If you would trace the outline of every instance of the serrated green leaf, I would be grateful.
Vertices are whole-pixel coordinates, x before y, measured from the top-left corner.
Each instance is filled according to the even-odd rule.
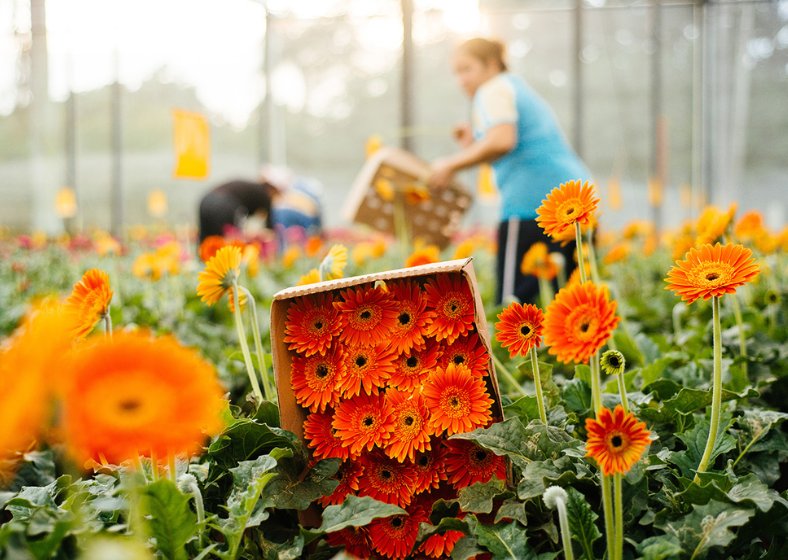
[[[449,531],[459,531],[467,535],[470,531],[468,521],[454,517],[447,517],[442,519],[436,526],[429,523],[421,523],[419,529],[417,538],[417,542],[420,542],[434,534],[443,534]]]
[[[524,426],[532,420],[539,418],[538,402],[536,397],[527,395],[510,404],[503,407],[504,417],[507,419],[515,417],[519,417]]]
[[[462,511],[476,513],[491,513],[493,506],[493,499],[505,492],[505,481],[494,477],[489,481],[484,483],[478,482],[469,486],[459,490],[457,501]]]
[[[148,536],[156,539],[156,548],[163,557],[169,560],[181,560],[188,557],[183,545],[197,532],[196,517],[189,505],[189,498],[181,493],[171,481],[162,479],[139,489],[140,500],[139,505],[140,513],[143,517],[145,531]]]
[[[682,549],[677,539],[668,537],[663,535],[646,539],[638,544],[637,550],[642,556],[642,560],[678,560],[680,554]]]
[[[509,498],[504,501],[499,508],[493,523],[498,523],[505,519],[516,520],[520,522],[523,526],[527,526],[527,518],[525,506],[525,503],[517,499]]]
[[[710,421],[702,420],[695,425],[690,431],[677,434],[677,437],[686,445],[688,456],[699,464],[704,452],[709,437],[710,425]],[[717,432],[717,435],[709,462],[710,466],[714,464],[714,460],[720,455],[732,450],[736,448],[736,440],[727,433],[727,429],[734,423],[730,416],[724,417],[720,419]]]
[[[515,521],[506,524],[502,523],[487,526],[477,521],[474,530],[478,544],[486,548],[492,555],[493,560],[538,560],[536,553],[527,543],[528,539],[525,528]]]
[[[583,550],[583,554],[582,558],[586,560],[594,560],[593,551],[593,543],[602,536],[596,525],[596,521],[598,516],[591,508],[584,495],[573,488],[567,488],[567,512],[572,538],[580,544]]]
[[[486,550],[480,547],[476,537],[469,535],[467,535],[459,540],[452,551],[451,556],[452,560],[467,560],[480,554],[484,554]]]
[[[581,379],[576,378],[567,381],[564,385],[563,398],[571,410],[583,414],[589,411],[591,407],[592,392],[588,383]]]
[[[703,506],[693,505],[693,512],[675,521],[663,522],[659,517],[654,525],[680,541],[682,549],[696,559],[703,558],[712,546],[726,546],[732,542],[736,534],[729,529],[744,526],[755,513],[754,509],[742,509],[734,508],[727,504],[711,500],[708,504]]]
[[[359,497],[350,494],[342,504],[329,506],[323,511],[322,520],[322,525],[313,532],[326,533],[336,532],[350,526],[359,527],[369,524],[374,519],[406,514],[408,512],[397,506],[384,503],[367,496]]]
[[[584,381],[587,385],[591,386],[591,371],[589,366],[580,364],[582,365],[576,365],[574,369],[574,379],[578,379]]]
[[[640,374],[644,387],[658,380],[665,369],[673,360],[673,358],[667,357],[663,357],[644,367],[640,370]]]
[[[340,482],[330,477],[337,472],[342,461],[336,458],[319,460],[301,480],[302,468],[296,458],[287,458],[279,461],[275,470],[276,476],[272,479],[262,497],[263,507],[273,507],[277,509],[287,509],[306,510],[314,500],[333,493]]]
[[[642,367],[646,365],[646,362],[642,352],[638,348],[635,344],[634,341],[621,330],[613,334],[613,336],[617,349],[621,351],[628,363]]]
[[[539,496],[543,494],[545,490],[545,479],[556,479],[560,477],[562,473],[555,467],[552,461],[542,461],[538,462],[533,462],[527,465],[523,473],[523,477],[517,488],[518,497],[522,500],[525,500]]]
[[[300,443],[296,435],[278,428],[272,428],[249,419],[245,419],[237,422],[222,432],[210,446],[208,452],[218,468],[225,470],[235,467],[239,463],[259,456],[269,452],[275,448],[291,448],[294,452],[298,452],[300,448]]]

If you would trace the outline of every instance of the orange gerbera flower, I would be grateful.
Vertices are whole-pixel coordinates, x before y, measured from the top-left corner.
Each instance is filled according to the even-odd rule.
[[[547,199],[542,201],[542,205],[536,210],[539,215],[536,219],[537,223],[544,229],[547,234],[553,236],[565,233],[568,229],[573,228],[575,223],[586,224],[593,218],[599,199],[594,198],[594,186],[587,183],[581,185],[581,181],[570,181],[555,188],[547,195]]]
[[[408,352],[413,348],[421,349],[424,345],[424,335],[427,327],[433,320],[434,312],[426,310],[426,300],[418,283],[407,280],[387,284],[397,308],[397,319],[390,335],[390,345],[399,353]]]
[[[153,452],[159,457],[181,454],[192,455],[198,453],[204,440],[221,428],[222,390],[216,379],[215,370],[194,351],[184,347],[171,338],[154,339],[144,334],[119,332],[111,339],[100,339],[91,346],[81,349],[66,365],[63,377],[68,381],[64,393],[64,430],[71,453],[78,459],[99,461],[103,455],[110,463],[119,464],[140,455],[149,456]]]
[[[217,251],[227,244],[222,236],[212,235],[205,238],[200,245],[199,254],[201,260],[206,263],[215,255]]]
[[[384,394],[374,395],[361,394],[350,399],[341,401],[337,407],[333,423],[333,427],[337,430],[337,434],[343,441],[343,445],[350,448],[350,455],[356,455],[365,449],[370,450],[375,446],[381,446],[385,445],[395,427],[392,417],[393,409],[386,402]]]
[[[408,258],[405,263],[406,268],[425,265],[440,262],[440,249],[435,245],[429,245],[421,249],[414,251]]]
[[[316,257],[323,247],[323,240],[318,236],[312,236],[307,239],[305,246],[305,252],[307,256],[311,258]]]
[[[319,499],[320,505],[324,507],[341,504],[349,494],[355,494],[359,489],[359,482],[364,470],[360,462],[351,460],[345,460],[340,466],[337,472],[331,478],[340,482],[332,494],[323,497]]]
[[[330,346],[332,339],[340,333],[340,323],[338,313],[332,304],[334,299],[330,293],[323,293],[312,296],[304,296],[291,303],[287,315],[284,342],[288,344],[290,349],[308,356],[318,353],[323,355]]]
[[[358,287],[340,291],[342,301],[333,302],[334,307],[340,312],[339,316],[341,325],[340,340],[350,345],[375,345],[388,338],[397,321],[397,306],[390,293],[378,287]]]
[[[549,353],[557,356],[558,360],[564,363],[572,361],[586,363],[589,359],[609,338],[620,320],[615,314],[617,302],[608,300],[607,290],[598,288],[592,281],[576,285],[561,290],[547,308],[545,316],[545,328],[544,341],[549,347]]]
[[[65,305],[64,309],[72,323],[73,327],[72,334],[77,340],[90,333],[98,322],[109,312],[109,307],[113,294],[109,284],[109,278],[106,272],[94,268],[85,272],[80,282],[74,285],[73,290]]]
[[[406,391],[413,391],[419,389],[435,367],[441,354],[440,345],[433,339],[426,339],[424,349],[412,349],[409,355],[402,353],[393,361],[394,369],[389,380],[389,386],[395,388]]]
[[[409,462],[400,463],[397,459],[389,457],[379,448],[361,455],[360,462],[364,470],[363,476],[359,480],[358,496],[369,496],[383,502],[403,507],[411,503],[417,476],[413,464]]]
[[[422,544],[419,549],[430,557],[439,558],[449,557],[455,545],[465,535],[462,531],[450,530],[442,534],[435,533],[429,537]]]
[[[550,255],[546,244],[542,242],[537,242],[532,245],[525,254],[521,263],[521,272],[525,275],[532,275],[545,280],[552,280],[557,276],[559,268],[557,264]]]
[[[522,305],[513,301],[498,317],[499,321],[495,324],[496,332],[495,339],[501,343],[502,347],[509,348],[510,358],[520,355],[526,357],[533,347],[539,348],[541,343],[542,330],[544,315],[541,309],[531,304]]]
[[[215,303],[232,287],[240,272],[240,267],[242,256],[240,248],[233,246],[225,246],[217,251],[215,255],[209,259],[204,270],[198,274],[197,294],[201,296],[201,300],[210,306]]]
[[[374,550],[394,560],[402,560],[410,554],[417,539],[420,523],[429,521],[428,515],[420,505],[413,505],[406,508],[407,515],[398,515],[386,518],[379,518],[372,521],[369,526]]]
[[[489,356],[486,349],[479,338],[478,334],[475,333],[468,336],[459,337],[454,343],[444,346],[442,355],[439,361],[439,366],[445,369],[449,363],[466,366],[474,376],[480,378],[488,375]]]
[[[412,462],[416,451],[424,452],[430,445],[430,435],[427,425],[429,414],[422,394],[389,389],[386,394],[388,404],[392,406],[395,426],[385,450],[389,457],[396,458],[399,462],[403,462],[407,459]]]
[[[342,394],[337,383],[345,373],[344,353],[339,345],[326,349],[325,355],[316,353],[307,357],[295,356],[292,361],[291,382],[296,400],[299,404],[312,412],[325,411],[327,406],[334,407]]]
[[[646,448],[650,443],[650,433],[645,427],[645,423],[639,422],[635,416],[630,413],[625,413],[621,405],[617,405],[614,411],[604,407],[600,409],[597,419],[586,418],[586,429],[588,433],[588,438],[586,444],[586,456],[594,459],[602,470],[604,475],[619,474],[626,474],[640,458]]]
[[[763,221],[763,217],[761,213],[755,210],[752,210],[745,213],[735,225],[734,229],[734,233],[739,240],[744,241],[750,241],[757,236],[762,234],[764,230]]]
[[[722,246],[718,243],[713,247],[708,243],[697,249],[693,248],[685,256],[685,261],[679,261],[671,268],[665,281],[671,283],[665,288],[673,291],[689,304],[701,297],[705,300],[713,296],[720,297],[726,293],[735,293],[737,287],[744,285],[758,275],[760,271],[752,256],[752,251],[740,245],[729,244]]]
[[[337,388],[343,398],[350,398],[359,394],[363,391],[366,395],[376,394],[385,386],[395,368],[394,362],[395,354],[389,347],[382,346],[348,346],[344,355],[344,374],[337,382]]]
[[[444,430],[449,435],[466,432],[487,424],[491,419],[491,406],[493,402],[486,390],[486,385],[482,379],[474,377],[467,367],[450,363],[446,369],[438,367],[424,385],[423,392],[431,415],[428,426],[435,435],[440,435]]]
[[[446,339],[450,345],[460,336],[473,329],[473,324],[475,312],[473,296],[465,278],[460,273],[439,274],[429,280],[425,286],[426,296],[428,309],[435,310],[433,321],[427,328],[427,336],[433,336],[439,341]]]
[[[326,542],[331,546],[343,546],[345,553],[353,557],[364,559],[371,557],[372,553],[372,540],[369,526],[355,527],[351,525],[337,532],[327,533]]]
[[[609,250],[602,259],[603,264],[609,265],[624,260],[629,256],[630,246],[628,243],[618,243]]]
[[[50,414],[50,397],[54,383],[60,376],[63,358],[72,345],[73,340],[71,336],[73,326],[61,309],[57,307],[48,309],[40,308],[33,311],[16,331],[0,345],[0,487],[7,487],[11,481],[4,479],[14,454],[25,451],[36,439]]]
[[[303,425],[304,429],[304,436],[309,447],[314,449],[313,455],[316,459],[333,458],[337,458],[345,460],[349,457],[349,448],[342,446],[342,441],[336,434],[336,430],[332,427],[333,417],[332,411],[309,414]]]
[[[432,438],[429,448],[423,452],[417,452],[415,455],[414,466],[417,477],[414,489],[414,494],[419,494],[439,487],[441,481],[447,480],[447,476],[445,470],[445,462],[447,454],[446,448],[442,446],[439,438]]]
[[[465,440],[446,440],[448,453],[445,463],[446,472],[449,482],[457,489],[472,485],[476,482],[487,482],[495,476],[500,479],[506,479],[506,471],[504,458],[493,453],[477,445],[473,441]]]

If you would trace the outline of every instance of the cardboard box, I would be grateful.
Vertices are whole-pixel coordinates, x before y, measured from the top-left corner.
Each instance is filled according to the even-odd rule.
[[[430,174],[430,168],[428,164],[411,153],[391,147],[384,147],[375,152],[366,162],[355,181],[344,207],[343,215],[347,221],[368,225],[374,229],[396,236],[397,207],[401,209],[413,239],[421,238],[426,244],[434,244],[443,249],[449,244],[452,237],[459,229],[464,214],[472,204],[472,195],[456,181],[444,190],[427,189],[425,183]]]
[[[271,336],[274,372],[278,395],[281,423],[281,427],[296,434],[306,447],[303,426],[309,411],[297,404],[291,383],[291,365],[295,352],[288,349],[288,345],[284,342],[288,307],[294,299],[307,295],[339,290],[380,280],[386,281],[407,278],[417,278],[423,283],[437,274],[446,273],[460,273],[469,284],[475,305],[475,318],[474,323],[481,342],[490,356],[492,352],[485,315],[472,263],[472,258],[463,259],[420,266],[290,288],[280,291],[274,295],[271,312]],[[488,393],[493,401],[491,413],[494,420],[503,420],[503,414],[501,399],[493,362],[490,358],[488,365],[489,374],[485,379]],[[319,507],[314,503],[310,509],[299,513],[302,524],[318,526],[321,521]],[[506,471],[512,472],[509,466]]]

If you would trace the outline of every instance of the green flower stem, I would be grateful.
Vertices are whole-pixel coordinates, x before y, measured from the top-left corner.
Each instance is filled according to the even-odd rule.
[[[587,235],[587,240],[589,252],[589,257],[588,257],[592,279],[595,284],[600,285],[600,279],[596,260],[594,244],[593,243],[593,228],[589,228]]]
[[[170,480],[174,483],[172,484],[177,484],[177,463],[175,455],[172,453],[168,453],[168,461]]]
[[[202,494],[196,481],[189,482],[189,491],[194,498],[197,521],[199,527],[198,532],[198,538],[201,548],[204,544],[204,534],[205,526],[204,528],[205,515],[204,504]]]
[[[731,300],[734,314],[738,328],[738,334],[740,350],[740,355],[745,357],[747,356],[746,341],[746,336],[744,331],[742,315],[737,295],[734,292],[729,299]],[[741,364],[745,376],[748,376],[748,365],[746,361]]]
[[[268,376],[268,372],[265,363],[259,327],[259,323],[256,305],[256,301],[249,290],[243,287],[239,287],[246,295],[252,311],[252,328],[256,351],[258,358],[258,363],[263,382],[263,388],[266,400],[273,401],[273,391]]]
[[[531,361],[536,391],[537,401],[540,418],[543,424],[547,425],[547,421],[543,395],[541,385],[541,381],[535,346],[532,346],[530,352]]]
[[[582,237],[580,224],[577,222],[575,222],[575,229],[576,245],[578,260],[578,264],[581,283],[585,283],[587,280],[585,268],[584,264],[584,260],[582,246]]]
[[[568,518],[566,504],[563,498],[558,498],[556,501],[556,506],[558,511],[559,523],[561,531],[561,537],[565,555],[565,560],[574,560],[574,556],[572,547],[571,534]]]
[[[552,287],[549,281],[541,277],[538,278],[540,297],[543,309],[545,309],[553,299],[554,295],[553,292]]]
[[[503,375],[512,386],[518,390],[523,396],[527,396],[527,393],[513,376],[497,357],[494,353],[491,353],[494,362],[496,367]]]
[[[711,457],[716,440],[721,412],[721,387],[722,383],[721,366],[721,343],[720,304],[719,297],[712,296],[713,320],[713,378],[712,399],[711,422],[707,444],[694,480],[696,483],[700,483],[699,473],[705,472]]]
[[[623,409],[625,413],[629,413],[628,406],[628,399],[625,384],[624,372],[622,371],[617,374],[618,380],[619,391]]]
[[[109,305],[107,311],[104,316],[104,322],[105,336],[111,340],[112,339],[113,331],[112,323]]]
[[[255,398],[258,402],[262,402],[264,398],[259,385],[253,365],[249,349],[242,318],[240,311],[240,305],[238,293],[239,290],[236,277],[233,281],[234,316],[240,344],[248,374],[251,382]]]
[[[598,414],[602,407],[601,382],[599,359],[599,352],[597,351],[592,357],[590,362],[591,378],[592,400],[594,412]]]
[[[395,194],[393,207],[394,213],[394,222],[396,237],[400,247],[401,255],[403,267],[409,256],[409,236],[407,218],[405,217],[404,202],[403,197]]]
[[[152,476],[154,482],[159,480],[158,458],[155,452],[151,449],[150,460],[150,464]]]
[[[140,474],[147,485],[147,476],[144,469],[141,457],[137,452],[132,458],[135,468],[136,472]]]
[[[614,476],[615,498],[615,556],[616,560],[621,560],[623,557],[623,503],[622,480],[622,474],[617,472]]]
[[[614,541],[614,528],[612,494],[611,481],[611,477],[602,475],[602,498],[605,523],[605,532],[607,541],[608,553],[608,560],[618,560],[615,553],[616,549]]]

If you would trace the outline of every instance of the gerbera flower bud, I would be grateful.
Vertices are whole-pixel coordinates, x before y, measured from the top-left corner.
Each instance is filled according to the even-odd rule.
[[[600,360],[600,365],[603,371],[608,375],[617,375],[624,372],[626,361],[622,353],[616,350],[610,349],[603,353]]]
[[[568,498],[566,491],[560,486],[551,486],[545,490],[543,497],[544,502],[546,506],[550,509],[555,509],[557,506],[557,500],[563,500],[565,503]]]
[[[764,295],[764,301],[766,305],[779,305],[781,301],[781,297],[779,293],[773,290],[768,290]]]
[[[605,476],[619,473],[626,474],[639,459],[650,442],[650,433],[645,427],[645,423],[639,422],[635,416],[630,413],[625,413],[622,405],[617,405],[612,413],[608,408],[601,408],[596,419],[586,418],[586,429],[588,433],[588,438],[586,444],[586,456],[594,459],[597,463]]]
[[[665,289],[671,290],[689,304],[700,298],[706,300],[712,297],[720,297],[727,293],[735,293],[737,288],[751,281],[760,271],[752,256],[752,251],[740,245],[728,244],[723,246],[718,243],[713,247],[707,243],[698,249],[692,248],[685,256],[685,260],[676,262],[669,272],[665,281],[670,283]]]

